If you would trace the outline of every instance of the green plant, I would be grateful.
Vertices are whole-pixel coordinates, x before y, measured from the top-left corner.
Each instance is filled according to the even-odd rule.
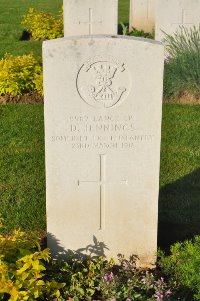
[[[143,271],[136,268],[136,257],[132,255],[128,261],[121,255],[119,255],[119,265],[114,267],[110,272],[105,274],[100,284],[101,292],[104,300],[117,301],[133,301],[131,300],[140,301],[161,301],[170,300],[172,293],[167,284],[162,277],[158,277],[154,270],[154,274],[150,271]]]
[[[48,296],[51,298],[60,298],[60,290],[65,284],[58,283],[54,280],[48,281],[44,278],[46,268],[45,263],[49,261],[49,250],[47,249],[42,251],[38,242],[38,238],[32,233],[27,234],[19,230],[15,230],[12,235],[5,237],[0,234],[0,300],[7,300],[11,301],[34,300]],[[0,226],[2,229],[2,220]]]
[[[166,60],[164,78],[164,93],[165,97],[175,97],[179,96],[185,92],[188,92],[200,95],[200,42],[199,44],[200,36],[200,26],[196,27],[194,26],[189,29],[184,27],[179,28],[174,35],[165,34],[164,42],[166,50],[168,54],[168,58]]]
[[[86,258],[79,254],[73,254],[70,259],[62,261],[54,262],[48,267],[48,274],[50,278],[54,275],[56,275],[56,281],[63,282],[67,285],[62,289],[62,296],[68,299],[70,296],[74,301],[85,300],[89,301],[94,300],[93,298],[98,295],[101,295],[100,288],[100,282],[103,277],[104,273],[108,272],[112,267],[114,263],[112,259],[110,261],[106,261],[104,257],[92,258]]]
[[[173,245],[170,250],[171,252],[170,256],[165,256],[163,252],[160,251],[159,254],[160,257],[159,264],[162,269],[170,278],[171,283],[181,290],[184,294],[185,297],[188,296],[187,300],[193,300],[193,294],[194,296],[194,300],[200,300],[200,284],[199,286],[200,280],[200,236],[196,236],[193,240],[188,240],[183,243],[179,242]]]
[[[142,30],[137,30],[136,28],[132,28],[132,30],[127,34],[130,36],[142,37],[152,39],[154,39],[154,33],[149,33],[145,32]]]
[[[120,24],[122,28],[122,34],[124,35],[128,35],[129,32],[128,25],[125,25],[125,24],[121,22]]]
[[[44,12],[41,12],[33,8],[29,8],[27,15],[24,16],[22,23],[25,27],[25,28],[31,35],[34,40],[42,40],[53,39],[63,37],[63,22],[62,11],[60,14],[56,19],[52,14]]]
[[[124,35],[132,36],[141,37],[152,39],[154,39],[154,33],[147,33],[142,30],[137,30],[136,28],[132,28],[132,29],[129,33],[129,29],[127,24],[126,26],[125,24],[121,22],[120,24],[121,26],[123,36]]]
[[[0,61],[0,94],[3,95],[3,94],[20,95],[25,92],[36,91],[42,93],[42,78],[41,80],[42,72],[42,67],[35,58],[32,54],[20,56],[13,56],[7,53]]]
[[[41,71],[40,73],[36,73],[33,82],[35,86],[35,90],[41,94],[43,95],[43,74]]]
[[[57,282],[63,282],[67,285],[62,289],[61,295],[67,300],[72,297],[74,301],[87,300],[87,301],[96,300],[123,301],[164,301],[171,300],[172,293],[164,279],[158,276],[155,271],[143,271],[136,268],[136,257],[132,256],[128,261],[123,256],[119,256],[119,262],[115,263],[113,259],[108,261],[103,257],[86,259],[85,257],[79,254],[72,254],[71,260],[57,262],[53,261],[51,266],[50,264],[47,271],[50,278],[55,274]]]

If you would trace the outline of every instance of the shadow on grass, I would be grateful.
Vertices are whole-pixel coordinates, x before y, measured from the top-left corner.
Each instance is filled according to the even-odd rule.
[[[24,30],[23,29],[22,35],[21,35],[19,40],[22,41],[27,41],[31,39],[31,35],[28,31]]]
[[[158,238],[158,245],[167,252],[170,245],[178,241],[182,241],[188,239],[190,239],[196,235],[200,235],[200,168],[192,173],[180,179],[161,188],[159,195],[159,215]]]
[[[109,250],[107,246],[102,242],[98,241],[96,237],[94,235],[93,238],[93,242],[87,246],[86,247],[75,250],[67,249],[67,250],[62,247],[59,241],[53,234],[49,233],[48,232],[47,237],[48,244],[47,246],[51,251],[53,258],[57,259],[58,258],[66,259],[71,258],[83,259],[92,258],[94,259],[100,257],[100,256],[105,257],[105,250]]]

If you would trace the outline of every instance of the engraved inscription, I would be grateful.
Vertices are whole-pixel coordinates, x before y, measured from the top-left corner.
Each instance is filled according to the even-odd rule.
[[[109,108],[113,107],[117,104],[121,104],[123,100],[125,100],[128,95],[130,88],[130,75],[128,70],[124,63],[120,63],[112,58],[108,58],[96,57],[87,62],[80,68],[77,78],[77,89],[82,99],[87,103],[97,108]]]
[[[82,181],[78,180],[78,186],[80,186],[82,184],[95,184],[99,185],[100,189],[100,228],[98,229],[102,230],[105,229],[105,214],[106,196],[106,185],[111,184],[118,184],[116,185],[123,184],[128,185],[128,180],[122,180],[117,182],[115,181],[107,181],[106,176],[106,155],[104,154],[100,154],[100,172],[99,181]]]
[[[124,150],[129,149],[134,149],[138,143],[150,143],[154,140],[155,136],[150,134],[146,135],[137,134],[131,136],[127,135],[121,136],[122,135],[116,136],[82,136],[68,135],[52,136],[51,138],[51,142],[58,143],[58,142],[67,143],[73,149],[97,149],[101,150],[112,149],[120,149]]]
[[[72,149],[76,150],[83,149],[97,149],[101,151],[110,149],[112,150],[119,149],[123,150],[130,149],[134,149],[138,144],[143,143],[152,143],[155,137],[156,136],[151,133],[136,129],[135,123],[133,115],[76,115],[72,115],[67,117],[65,130],[61,132],[51,136],[51,142],[56,143],[63,143]]]

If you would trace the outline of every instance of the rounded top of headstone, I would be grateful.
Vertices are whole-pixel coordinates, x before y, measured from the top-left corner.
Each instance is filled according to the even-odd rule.
[[[118,40],[124,41],[124,40],[128,41],[137,42],[141,42],[151,44],[158,45],[162,46],[162,43],[158,41],[151,39],[138,37],[119,35],[84,35],[82,36],[74,36],[66,37],[44,41],[43,44],[44,45],[52,44],[61,43],[69,41],[73,41],[75,43],[79,40],[88,40],[92,43],[96,40]]]

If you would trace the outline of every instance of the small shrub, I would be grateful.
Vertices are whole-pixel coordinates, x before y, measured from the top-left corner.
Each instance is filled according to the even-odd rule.
[[[193,240],[188,240],[182,243],[179,242],[173,245],[170,250],[171,254],[168,256],[164,256],[164,252],[160,252],[160,257],[159,263],[162,269],[170,278],[172,283],[181,291],[185,298],[184,300],[189,300],[187,301],[196,300],[200,301],[200,236],[196,236]]]
[[[30,233],[27,234],[19,230],[15,230],[12,235],[5,237],[0,234],[0,300],[18,301],[33,300],[44,298],[44,301],[47,295],[51,300],[55,300],[60,297],[60,290],[65,284],[58,283],[54,280],[48,281],[45,278],[45,273],[46,269],[45,265],[49,260],[50,255],[48,248],[42,251],[38,242],[38,238],[34,234]]]
[[[102,294],[104,299],[102,300],[119,301],[164,301],[171,300],[172,291],[168,287],[167,283],[165,282],[163,278],[150,271],[141,271],[136,268],[136,257],[132,256],[131,255],[130,260],[126,260],[123,256],[119,255],[119,265],[112,269],[109,274],[107,273],[104,275],[103,280],[100,285]]]
[[[197,93],[200,97],[200,38],[200,25],[199,28],[193,27],[189,29],[182,27],[173,35],[174,36],[166,34],[164,41],[165,46],[168,56],[165,66],[164,81],[164,96],[170,98],[182,96],[181,95],[186,92],[189,92],[196,95]]]
[[[125,25],[125,24],[121,22],[120,24],[121,26],[122,34],[124,35],[128,35],[129,31],[128,25]]]
[[[137,29],[133,27],[131,31],[129,33],[129,29],[128,25],[125,25],[125,24],[121,22],[120,24],[121,26],[121,30],[123,35],[133,36],[138,37],[142,37],[152,39],[154,39],[154,31],[153,33],[149,33],[145,32],[142,30],[137,30]]]
[[[145,32],[142,30],[137,30],[136,28],[132,28],[132,29],[129,33],[128,35],[131,36],[142,37],[152,39],[154,39],[154,33],[149,33]]]
[[[52,14],[43,12],[41,12],[33,8],[29,8],[27,15],[25,15],[23,19],[22,24],[25,28],[31,35],[34,40],[45,40],[58,38],[63,37],[63,22],[62,11],[60,14],[56,19]]]
[[[38,237],[33,233],[26,233],[19,230],[14,230],[13,234],[8,236],[4,236],[0,234],[0,300],[5,301],[23,301],[27,300],[31,301],[36,300],[62,301],[66,300],[83,301],[101,300],[116,301],[200,301],[200,237],[196,237],[193,241],[187,241],[183,243],[178,243],[171,247],[171,255],[166,256],[160,251],[159,269],[151,270],[141,270],[136,268],[136,262],[137,258],[133,255],[128,261],[121,255],[119,255],[117,265],[112,259],[108,261],[103,257],[86,257],[84,254],[71,252],[71,256],[66,260],[57,261],[50,258],[50,254],[48,249],[41,250]],[[3,227],[0,219],[0,231]]]
[[[62,291],[62,296],[67,300],[72,297],[74,301],[85,300],[89,301],[92,300],[97,300],[96,296],[101,296],[100,288],[100,284],[103,278],[104,274],[109,272],[112,268],[114,263],[112,259],[108,262],[104,257],[92,258],[86,258],[79,254],[73,254],[71,259],[54,262],[50,265],[48,267],[47,273],[50,278],[55,275],[56,276],[55,280],[59,282],[63,282],[66,284]]]
[[[0,94],[2,95],[9,94],[15,96],[24,93],[32,91],[37,91],[42,94],[42,67],[35,58],[32,54],[20,56],[14,56],[7,54],[0,61]]]
[[[38,93],[43,94],[43,72],[41,71],[40,73],[36,73],[34,78],[33,81],[33,82],[35,86],[35,91],[40,92]]]
[[[110,261],[106,261],[104,257],[94,258],[90,258],[86,260],[78,254],[78,257],[73,257],[71,261],[63,261],[59,264],[55,261],[48,271],[48,275],[56,275],[56,281],[66,283],[66,286],[62,290],[62,296],[67,300],[71,297],[75,301],[85,300],[89,301],[94,300],[121,301],[167,301],[171,300],[172,293],[164,279],[155,274],[155,275],[150,271],[141,271],[136,268],[136,259],[133,255],[129,260],[125,260],[123,256],[119,256],[119,263],[117,264],[111,259]]]

